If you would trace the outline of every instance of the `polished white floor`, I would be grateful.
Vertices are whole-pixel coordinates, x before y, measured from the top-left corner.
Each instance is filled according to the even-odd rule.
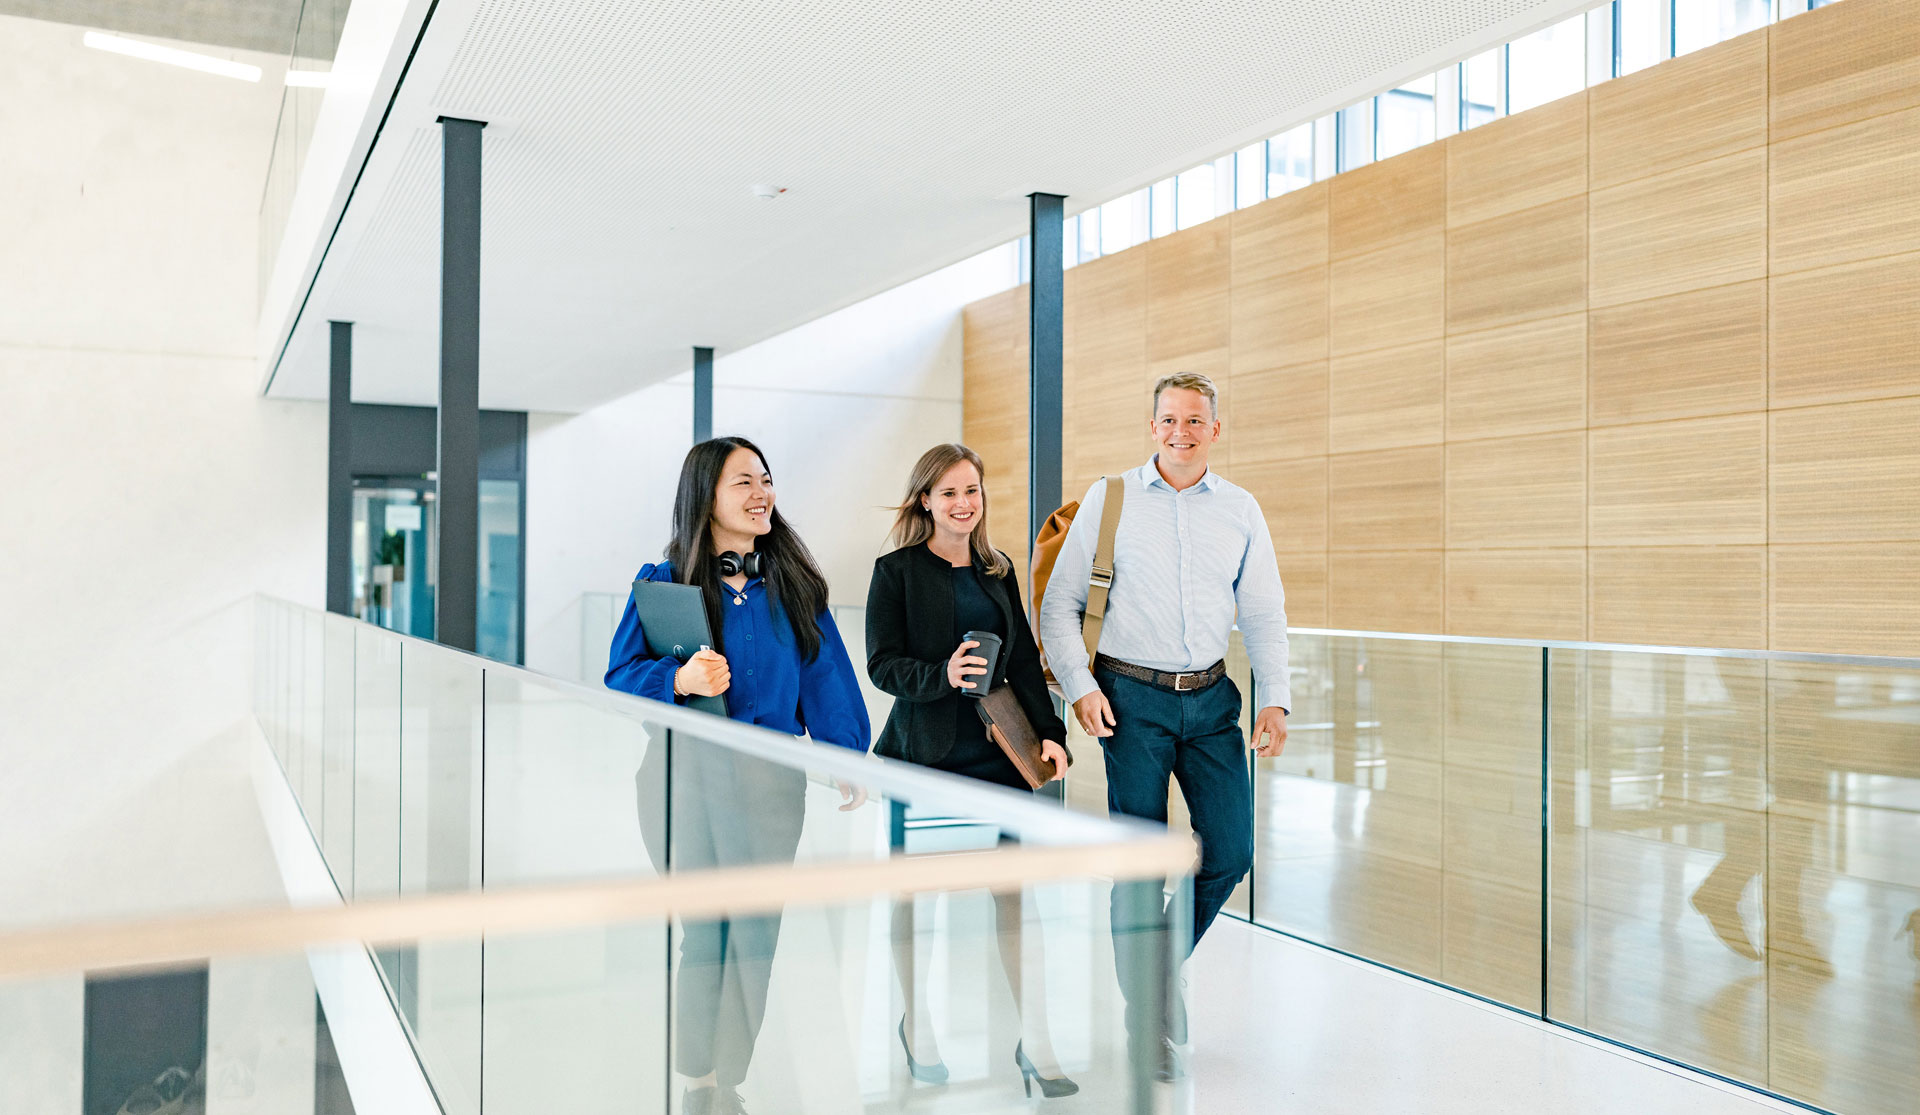
[[[1188,1091],[1193,1112],[1411,1113],[1495,1115],[1499,1113],[1732,1115],[1801,1110],[1334,953],[1224,917],[1217,920],[1187,967],[1192,1038],[1191,1074],[1178,1088]]]

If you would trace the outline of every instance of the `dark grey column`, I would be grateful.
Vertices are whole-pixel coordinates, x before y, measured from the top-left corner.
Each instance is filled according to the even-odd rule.
[[[1030,369],[1029,429],[1029,538],[1035,538],[1049,514],[1062,504],[1063,388],[1063,196],[1043,193],[1030,194],[1031,273],[1029,331]]]
[[[435,637],[442,644],[470,651],[476,647],[478,532],[478,398],[481,236],[481,122],[443,117],[443,204],[440,395],[438,408],[437,495],[438,538]]]
[[[326,610],[344,615],[352,612],[351,547],[352,490],[351,485],[351,413],[352,322],[332,321],[330,325],[330,374],[329,379],[326,586]]]
[[[697,444],[712,438],[713,391],[713,348],[695,346],[693,350],[693,442]]]

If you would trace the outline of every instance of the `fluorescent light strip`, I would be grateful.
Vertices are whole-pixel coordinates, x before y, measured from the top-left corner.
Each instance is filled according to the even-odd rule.
[[[259,67],[100,32],[88,31],[83,36],[84,45],[105,51],[250,82],[260,82],[263,73]]]
[[[286,85],[290,87],[305,88],[326,88],[331,74],[327,71],[297,70],[289,70],[286,74]]]

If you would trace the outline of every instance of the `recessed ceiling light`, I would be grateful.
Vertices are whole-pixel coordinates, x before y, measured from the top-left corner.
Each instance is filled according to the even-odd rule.
[[[772,200],[787,192],[787,188],[764,183],[751,186],[752,193],[763,200]]]
[[[286,74],[286,85],[290,87],[305,88],[326,88],[331,74],[327,71],[295,70],[288,70]]]
[[[83,35],[83,44],[89,47],[123,55],[176,66],[250,82],[260,82],[263,73],[259,67],[101,32],[89,31]]]

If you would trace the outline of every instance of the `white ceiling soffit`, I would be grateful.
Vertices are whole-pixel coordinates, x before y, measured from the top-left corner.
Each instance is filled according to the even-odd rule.
[[[274,397],[325,398],[328,320],[353,320],[356,399],[431,404],[437,396],[441,115],[484,120],[481,401],[488,408],[578,411],[685,370],[693,344],[736,350],[1024,233],[1027,189],[1066,193],[1071,214],[1587,6],[1592,0],[1036,0],[879,4],[869,0],[660,0],[441,0],[269,390]],[[752,196],[755,182],[788,189],[776,202]]]

